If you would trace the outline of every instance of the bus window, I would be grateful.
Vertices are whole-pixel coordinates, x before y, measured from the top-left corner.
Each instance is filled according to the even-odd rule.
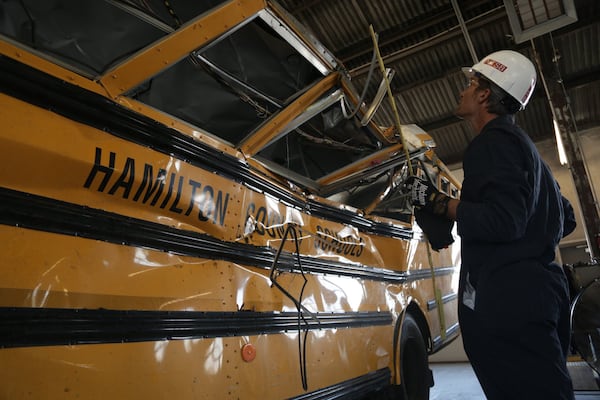
[[[296,96],[322,76],[320,72],[260,18],[254,19],[204,49],[199,49],[169,68],[135,88],[129,95],[133,98],[197,126],[227,142],[236,145],[271,116],[281,110]]]

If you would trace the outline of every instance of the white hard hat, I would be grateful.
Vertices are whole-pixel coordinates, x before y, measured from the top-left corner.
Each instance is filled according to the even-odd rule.
[[[501,88],[521,104],[521,109],[525,108],[533,92],[536,82],[536,71],[532,62],[526,57],[516,51],[508,50],[502,50],[490,54],[474,65],[470,68],[463,68],[463,72],[469,76],[478,73]]]

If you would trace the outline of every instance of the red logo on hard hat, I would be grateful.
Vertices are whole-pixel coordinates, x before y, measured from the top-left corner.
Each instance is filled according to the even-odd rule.
[[[500,72],[504,72],[507,68],[508,67],[499,62],[488,58],[484,62],[484,64],[488,65],[495,69],[499,70]]]

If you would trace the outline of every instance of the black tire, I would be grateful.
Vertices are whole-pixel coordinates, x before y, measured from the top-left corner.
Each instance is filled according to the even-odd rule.
[[[424,338],[416,321],[410,314],[406,314],[402,325],[400,337],[400,369],[401,373],[400,398],[403,400],[429,400],[430,387],[433,386],[433,376],[428,363],[428,358]]]
[[[429,395],[430,387],[433,386],[433,376],[429,367],[425,341],[420,329],[414,318],[410,314],[406,314],[400,328],[400,321],[397,321],[396,332],[401,329],[399,336],[399,363],[401,378],[401,385],[397,385],[391,384],[358,399],[362,400],[429,400]]]

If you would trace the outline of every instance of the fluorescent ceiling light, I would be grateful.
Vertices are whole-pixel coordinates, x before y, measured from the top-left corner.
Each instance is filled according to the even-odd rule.
[[[566,165],[568,164],[568,160],[566,154],[563,144],[559,126],[556,120],[554,119],[553,118],[553,123],[556,140],[559,159],[560,164],[562,165]]]

